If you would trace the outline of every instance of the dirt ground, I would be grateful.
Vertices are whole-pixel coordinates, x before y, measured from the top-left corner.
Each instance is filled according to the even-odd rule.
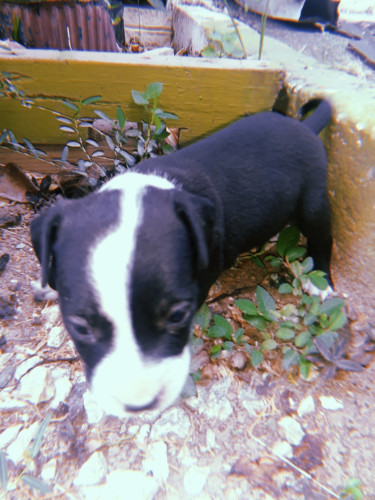
[[[375,433],[373,429],[375,422],[375,363],[371,354],[364,372],[338,372],[334,379],[326,379],[317,367],[308,382],[283,370],[278,354],[273,351],[259,368],[253,369],[249,360],[240,368],[235,368],[229,355],[211,361],[206,347],[196,352],[192,364],[192,371],[200,368],[203,375],[196,388],[196,394],[179,401],[161,415],[147,414],[124,421],[103,414],[90,399],[80,361],[63,327],[56,302],[35,302],[31,283],[39,278],[39,266],[30,242],[29,226],[35,212],[27,205],[12,203],[0,200],[0,221],[9,216],[21,214],[21,219],[9,225],[0,224],[0,257],[7,252],[11,257],[0,277],[0,450],[6,454],[8,473],[8,494],[0,488],[0,497],[14,500],[40,497],[40,484],[31,489],[22,478],[29,474],[51,488],[44,498],[79,499],[217,499],[318,500],[338,498],[353,478],[359,478],[364,499],[375,500]],[[247,261],[225,273],[211,290],[208,307],[232,321],[235,316],[233,298],[254,298],[257,284],[261,284],[278,300],[268,273]],[[332,34],[304,33],[304,51],[335,66],[347,67],[373,85],[374,72],[346,50],[347,41]],[[298,32],[276,22],[268,22],[267,33],[302,48]],[[29,452],[40,425],[51,411],[51,419],[44,433],[40,450],[33,459]],[[259,27],[259,19],[248,13],[240,16]]]
[[[277,355],[271,352],[267,361],[255,370],[248,361],[240,370],[231,368],[230,358],[210,360],[206,349],[198,351],[193,361],[193,368],[201,368],[203,376],[197,387],[197,395],[181,401],[161,416],[135,417],[127,421],[95,414],[87,403],[86,388],[81,363],[62,328],[56,304],[34,302],[31,284],[39,276],[39,266],[33,253],[29,237],[29,224],[34,214],[29,206],[2,202],[1,216],[21,213],[22,219],[19,224],[2,228],[0,234],[1,253],[9,253],[10,261],[0,276],[1,312],[9,316],[1,321],[0,384],[2,388],[0,404],[0,446],[8,457],[9,499],[32,498],[32,492],[19,478],[23,471],[41,479],[54,488],[45,498],[193,498],[316,499],[339,498],[340,491],[353,478],[360,478],[365,498],[375,499],[375,483],[372,465],[375,461],[374,405],[375,389],[374,384],[375,365],[372,360],[362,373],[340,373],[332,380],[326,380],[317,369],[308,382],[284,371]],[[269,274],[247,261],[225,273],[211,291],[209,302],[210,308],[232,320],[233,297],[254,297],[256,285],[261,283],[276,297]],[[53,413],[40,451],[34,460],[25,459],[25,451],[49,409]],[[127,476],[120,480],[125,489],[110,489],[112,474],[119,471],[143,474],[134,485]],[[47,384],[42,395],[37,387],[27,388],[24,381],[42,366],[46,371],[40,382],[36,376],[31,383],[35,385]],[[63,332],[60,346],[50,342],[51,331],[59,329]],[[155,483],[152,490],[140,490],[151,478]],[[67,382],[67,389],[58,389],[59,376]],[[91,473],[87,479],[83,471],[86,467]],[[22,440],[20,436],[30,429],[30,433]],[[159,472],[161,462],[166,466]]]

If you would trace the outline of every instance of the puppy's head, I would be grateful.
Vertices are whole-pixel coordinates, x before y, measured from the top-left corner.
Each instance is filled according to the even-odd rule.
[[[187,343],[194,314],[199,304],[200,292],[197,275],[209,266],[209,242],[212,225],[213,207],[208,200],[179,190],[169,180],[155,176],[129,173],[112,180],[99,191],[81,200],[63,201],[48,209],[33,221],[31,231],[33,244],[42,266],[43,285],[47,282],[57,290],[64,323],[85,363],[87,376],[94,396],[107,413],[122,416],[132,412],[148,409],[162,410],[171,404],[180,393],[188,372],[190,357]]]

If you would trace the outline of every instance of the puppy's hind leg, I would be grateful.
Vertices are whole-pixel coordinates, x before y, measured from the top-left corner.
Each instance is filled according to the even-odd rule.
[[[319,200],[315,197],[312,205],[306,200],[305,207],[302,213],[302,219],[300,222],[300,229],[307,239],[308,243],[308,253],[313,258],[315,270],[320,270],[327,274],[325,277],[328,282],[328,288],[322,291],[318,289],[309,281],[304,290],[311,295],[320,295],[323,300],[327,297],[333,294],[333,286],[330,271],[330,264],[332,245],[330,210],[328,199],[325,196]]]

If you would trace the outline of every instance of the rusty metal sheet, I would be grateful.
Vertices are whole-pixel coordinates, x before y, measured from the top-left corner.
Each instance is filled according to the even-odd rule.
[[[88,3],[67,4],[60,2],[56,3],[33,4],[23,7],[0,3],[0,17],[3,21],[0,35],[4,38],[12,38],[13,18],[19,18],[20,22],[19,34],[21,43],[30,48],[66,49],[77,50],[106,51],[117,52],[118,50],[111,20],[107,8],[103,5]]]

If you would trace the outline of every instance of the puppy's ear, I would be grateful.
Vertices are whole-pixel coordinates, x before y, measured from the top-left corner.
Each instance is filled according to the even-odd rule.
[[[53,207],[46,209],[31,222],[31,236],[33,247],[42,267],[42,286],[45,287],[47,283],[53,288],[56,289],[55,280],[55,260],[53,246],[57,238],[58,230],[63,216],[62,205],[64,205],[60,202]]]
[[[209,264],[210,252],[213,242],[213,234],[215,219],[215,206],[209,199],[183,191],[176,190],[174,193],[174,203],[176,212],[178,216],[186,226],[190,235],[196,251],[196,260],[198,270],[202,270],[207,268]]]

